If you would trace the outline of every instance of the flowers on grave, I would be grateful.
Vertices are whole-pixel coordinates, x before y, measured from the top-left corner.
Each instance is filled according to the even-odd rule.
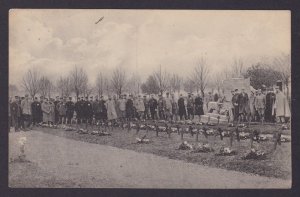
[[[241,158],[244,159],[255,159],[257,160],[266,159],[266,153],[264,151],[253,149],[255,148],[250,148],[252,149]]]
[[[146,135],[145,135],[141,138],[136,138],[137,143],[150,143],[150,140],[148,139],[146,139]]]
[[[193,146],[186,141],[184,141],[184,142],[180,144],[178,149],[181,150],[192,150],[193,148]]]
[[[204,153],[213,152],[214,150],[208,143],[204,144],[198,143],[198,145],[193,148],[195,149],[191,152],[198,153]]]
[[[226,147],[221,147],[219,151],[216,155],[219,156],[230,156],[235,155],[238,153],[236,151],[231,149],[232,148]]]

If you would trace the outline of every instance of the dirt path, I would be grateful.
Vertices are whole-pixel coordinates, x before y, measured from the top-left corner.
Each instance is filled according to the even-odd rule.
[[[9,158],[16,158],[18,154],[19,150],[18,138],[25,135],[27,139],[26,150],[26,158],[32,163],[34,167],[26,167],[26,163],[12,164],[9,165],[10,169],[10,186],[27,187],[34,187],[34,185],[28,185],[23,174],[37,176],[36,181],[41,182],[47,179],[51,179],[50,184],[36,184],[40,187],[58,187],[63,184],[66,187],[89,187],[108,188],[112,187],[127,188],[288,188],[290,185],[290,181],[278,179],[262,177],[248,174],[220,169],[207,167],[161,157],[150,154],[136,152],[103,145],[93,144],[77,141],[51,135],[36,131],[9,134]],[[22,183],[22,176],[24,180]]]

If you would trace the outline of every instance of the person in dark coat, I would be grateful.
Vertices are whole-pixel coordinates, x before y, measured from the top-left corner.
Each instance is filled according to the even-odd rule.
[[[265,121],[274,123],[275,121],[275,117],[272,112],[273,106],[275,102],[276,98],[276,97],[275,93],[271,90],[270,89],[266,95],[266,102],[265,117]]]
[[[69,101],[66,102],[66,112],[67,124],[72,124],[72,121],[71,121],[73,117],[75,108],[75,105],[73,101],[72,102],[72,97],[69,97]]]
[[[104,122],[107,120],[107,111],[105,103],[105,99],[104,101],[103,96],[100,97],[99,105],[101,117],[101,121]]]
[[[132,95],[129,95],[129,97],[126,103],[126,115],[128,121],[129,119],[129,121],[133,119],[134,115],[134,108]]]
[[[143,97],[144,108],[145,106],[144,117],[142,117],[146,120],[150,119],[149,114],[149,103],[147,99],[147,97],[145,94]]]
[[[54,101],[55,109],[55,114],[54,112],[55,115],[54,120],[54,124],[58,124],[59,122],[59,113],[57,105],[60,103],[59,96],[56,96],[56,100]]]
[[[244,89],[242,89],[240,94],[238,95],[238,99],[237,104],[238,102],[239,113],[238,111],[239,115],[238,114],[240,120],[241,118],[244,121],[246,121],[247,114],[250,112],[249,102],[249,98],[247,93],[246,93]]]
[[[194,102],[195,106],[195,115],[201,116],[199,115],[204,115],[203,104],[202,98],[201,98],[199,94],[197,94],[197,97],[195,99],[195,104]]]
[[[101,108],[100,103],[97,97],[94,102],[92,104],[93,112],[95,117],[95,121],[98,123],[100,122],[101,118]]]
[[[193,120],[194,116],[194,100],[191,93],[188,95],[187,102],[187,118]]]
[[[19,132],[19,118],[21,114],[19,103],[19,97],[17,96],[15,96],[15,98],[12,102],[10,106],[11,115],[12,121],[12,125],[17,133],[18,130]]]
[[[239,96],[238,89],[235,89],[234,95],[232,97],[233,113],[234,117],[234,121],[237,121],[238,120],[239,112],[238,98]]]
[[[183,121],[183,116],[185,120],[187,118],[186,109],[183,96],[182,95],[181,93],[179,100],[178,98],[178,113],[181,121],[182,119]]]
[[[157,108],[158,104],[156,98],[155,100],[154,95],[151,95],[151,97],[148,102],[150,112],[151,116],[151,119],[154,120],[157,118],[156,113]]]
[[[80,97],[75,104],[75,110],[76,114],[77,124],[81,124],[83,121],[83,106],[84,100],[83,102],[83,98],[82,96],[80,100]]]
[[[93,112],[92,104],[93,100],[93,97],[90,97],[91,101],[90,99],[89,101],[87,96],[85,102],[84,100],[83,109],[83,117],[87,126],[87,124],[92,124]]]
[[[42,115],[41,103],[39,102],[37,97],[35,97],[34,102],[33,101],[31,105],[32,111],[32,116],[33,126],[34,126],[39,123],[41,122],[41,113]]]
[[[162,95],[159,95],[159,98],[157,104],[158,102],[158,109],[159,117],[161,120],[165,120],[165,109],[166,105],[165,100]]]

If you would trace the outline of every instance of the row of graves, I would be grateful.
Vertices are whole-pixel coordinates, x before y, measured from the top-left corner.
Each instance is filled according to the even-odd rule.
[[[202,117],[200,122],[194,122],[190,120],[178,121],[154,120],[137,120],[121,122],[117,121],[113,123],[107,122],[95,123],[92,127],[91,131],[82,128],[63,125],[54,125],[40,124],[37,126],[55,129],[62,129],[66,131],[74,131],[81,135],[85,135],[108,136],[113,137],[114,129],[119,129],[129,132],[135,132],[136,136],[136,143],[141,144],[148,144],[152,142],[147,136],[150,132],[155,132],[155,136],[167,135],[167,139],[176,134],[180,136],[181,142],[178,146],[178,150],[190,151],[193,153],[203,153],[214,152],[216,156],[229,156],[236,155],[239,150],[232,149],[233,143],[234,141],[239,142],[245,139],[249,145],[249,151],[241,159],[259,159],[257,160],[266,159],[267,153],[266,153],[254,147],[254,143],[259,143],[268,141],[273,144],[272,150],[276,150],[277,146],[283,143],[291,142],[291,136],[282,133],[290,128],[286,125],[282,125],[279,129],[274,127],[272,134],[266,134],[261,132],[260,129],[252,128],[252,125],[240,124],[235,124],[228,122],[228,118],[223,115],[210,113],[203,118]],[[218,138],[226,144],[216,151],[211,142],[215,142]],[[186,135],[195,140],[195,144],[188,143],[185,139]],[[200,142],[199,138],[201,134],[204,136],[205,142]],[[224,141],[225,137],[230,140]],[[141,130],[145,130],[142,134]]]

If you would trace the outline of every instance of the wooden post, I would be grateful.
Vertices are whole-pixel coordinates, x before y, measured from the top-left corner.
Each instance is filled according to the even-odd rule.
[[[230,147],[232,147],[233,141],[233,131],[231,129],[230,134]]]
[[[128,130],[127,128],[128,134],[130,132],[131,128],[131,122],[129,122],[128,125]]]
[[[158,136],[159,129],[157,125],[155,125],[156,135],[157,138]]]
[[[183,136],[184,130],[182,128],[180,133],[181,135],[181,140],[183,140]]]
[[[199,132],[200,132],[198,127],[196,134],[196,142],[200,141],[199,140]]]

